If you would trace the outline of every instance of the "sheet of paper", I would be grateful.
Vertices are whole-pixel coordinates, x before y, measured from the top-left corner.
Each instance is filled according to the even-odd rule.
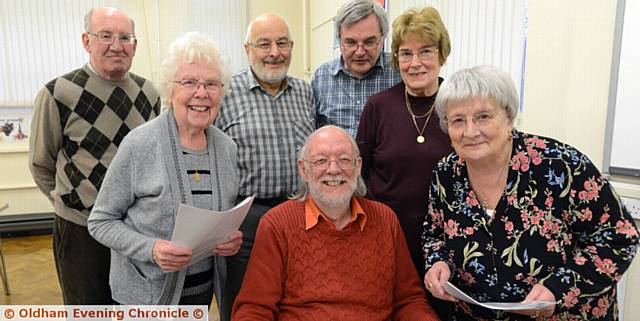
[[[514,310],[542,309],[551,304],[554,304],[554,302],[539,301],[535,301],[529,302],[525,304],[518,302],[479,302],[460,290],[448,281],[444,286],[445,291],[451,295],[465,302],[481,306],[487,308],[495,310],[503,310],[507,311]]]
[[[191,261],[187,266],[191,265],[205,258],[213,255],[213,250],[217,244],[225,242],[231,233],[239,228],[247,214],[255,196],[252,196],[245,199],[230,210],[218,212],[201,209],[184,204],[179,205],[175,226],[173,232],[171,241],[177,245],[192,249],[193,252]]]

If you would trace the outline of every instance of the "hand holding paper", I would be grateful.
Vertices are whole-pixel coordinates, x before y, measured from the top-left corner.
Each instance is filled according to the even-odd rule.
[[[243,240],[242,238],[243,236],[242,232],[238,230],[233,231],[229,237],[229,240],[223,243],[217,244],[213,251],[214,255],[227,256],[231,256],[237,254],[242,244]]]
[[[192,250],[192,257],[190,262],[185,266],[189,266],[205,258],[212,256],[216,250],[222,253],[217,255],[223,255],[232,253],[237,251],[241,242],[241,235],[236,234],[232,234],[237,231],[248,212],[254,198],[253,196],[247,198],[230,210],[221,212],[205,210],[182,204],[179,205],[178,212],[171,242],[176,245],[187,248]],[[215,249],[218,244],[221,248]]]
[[[446,292],[443,286],[447,283],[450,277],[450,270],[448,266],[445,262],[437,262],[428,270],[425,276],[425,286],[430,293],[435,297],[444,300],[449,301],[456,302],[459,300],[457,298],[451,295]]]
[[[154,245],[152,252],[153,260],[162,270],[167,272],[179,270],[180,269],[190,262],[192,255],[192,251],[187,248],[177,246],[166,240],[157,240]]]
[[[540,284],[535,284],[532,289],[525,299],[522,303],[527,303],[537,301],[543,301],[552,303],[556,301],[554,294],[550,290],[544,286]],[[555,309],[555,304],[550,304],[545,307],[538,309],[530,310],[526,310],[512,311],[516,313],[532,316],[536,318],[539,316],[546,317],[550,317],[553,313]]]
[[[448,281],[444,286],[444,289],[453,296],[465,302],[496,310],[514,311],[519,311],[520,314],[525,314],[519,310],[530,310],[535,312],[535,310],[544,309],[549,307],[549,305],[553,306],[555,302],[542,301],[538,300],[526,302],[480,302],[476,300],[460,290]]]

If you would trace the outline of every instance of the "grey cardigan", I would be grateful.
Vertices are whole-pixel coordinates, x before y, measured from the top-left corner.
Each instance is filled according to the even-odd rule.
[[[177,207],[180,203],[192,204],[188,177],[181,155],[182,151],[172,108],[153,120],[131,131],[123,140],[116,155],[107,172],[96,201],[88,220],[89,233],[98,241],[111,249],[110,283],[113,299],[122,304],[155,305],[173,305],[179,302],[187,269],[166,274],[152,261],[152,249],[157,239],[170,240],[174,226]],[[206,129],[212,185],[212,209],[225,211],[233,206],[238,193],[237,148],[232,139],[216,128],[212,126]],[[214,280],[215,292],[219,307],[226,274],[226,263],[225,258],[214,256]]]

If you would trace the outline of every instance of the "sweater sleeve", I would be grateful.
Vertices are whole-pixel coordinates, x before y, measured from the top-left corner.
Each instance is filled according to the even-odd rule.
[[[135,169],[134,155],[138,149],[130,143],[129,136],[126,136],[108,169],[93,208],[88,219],[88,231],[97,241],[123,255],[144,262],[153,262],[152,255],[152,249],[157,239],[147,236],[135,230],[124,222],[128,210],[136,202],[135,191]]]
[[[373,165],[373,155],[376,138],[376,130],[377,132],[376,123],[377,121],[375,111],[374,104],[369,98],[363,109],[360,120],[356,137],[356,141],[362,158],[362,169],[361,174],[364,180],[368,180],[370,171]]]
[[[404,235],[396,219],[394,225],[394,231],[396,254],[396,272],[394,290],[394,305],[393,320],[402,321],[420,321],[439,320],[434,311],[428,303],[413,262],[410,256]]]
[[[55,188],[56,164],[59,151],[62,149],[62,129],[58,109],[54,99],[45,87],[38,94],[34,103],[34,109],[31,127],[29,145],[29,168],[35,182],[38,187],[51,202],[54,202],[51,193]]]
[[[278,306],[283,293],[285,277],[287,247],[282,232],[265,216],[259,223],[254,244],[242,286],[233,307],[232,320],[237,321],[247,321],[276,320],[279,311]]]

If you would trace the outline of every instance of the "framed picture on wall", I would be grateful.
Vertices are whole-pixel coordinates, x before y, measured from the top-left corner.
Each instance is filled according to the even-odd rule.
[[[28,143],[30,115],[25,112],[10,112],[2,111],[0,114],[0,144],[23,143]]]

